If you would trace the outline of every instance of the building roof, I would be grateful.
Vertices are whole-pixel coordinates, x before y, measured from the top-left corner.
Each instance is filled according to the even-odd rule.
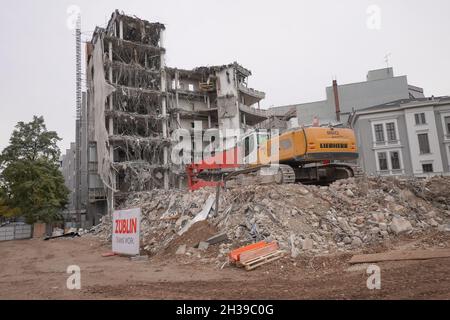
[[[402,109],[420,106],[425,105],[430,105],[439,103],[444,102],[450,102],[450,96],[432,97],[419,98],[411,99],[402,99],[375,106],[373,106],[357,110],[356,113],[359,114],[364,114],[370,112],[383,111],[395,109]]]
[[[223,69],[233,68],[243,75],[248,76],[252,75],[251,71],[247,69],[241,65],[236,62],[231,63],[223,65],[207,66],[203,66],[197,67],[191,70],[175,68],[170,67],[166,69],[171,73],[178,71],[183,74],[210,74],[215,72],[225,70]]]
[[[376,106],[360,109],[351,114],[349,118],[349,123],[354,124],[357,118],[361,115],[382,112],[388,112],[402,110],[411,108],[436,105],[445,104],[450,104],[450,96],[432,97],[411,99],[404,99],[391,102]]]

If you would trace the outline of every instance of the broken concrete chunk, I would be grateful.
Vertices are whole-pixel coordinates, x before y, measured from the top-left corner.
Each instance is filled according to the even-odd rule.
[[[304,239],[302,245],[302,249],[305,250],[312,250],[313,248],[313,243],[312,239]]]
[[[397,213],[398,213],[404,210],[405,208],[404,206],[397,204],[393,206],[393,211]]]
[[[416,197],[410,190],[404,189],[402,190],[401,190],[399,195],[401,200],[405,202],[411,202],[417,199],[416,198]]]
[[[395,217],[392,219],[392,223],[390,225],[391,230],[396,234],[398,234],[408,232],[412,230],[412,226],[410,222],[407,220],[401,217]]]
[[[208,243],[210,244],[208,245],[212,245],[223,242],[228,240],[228,237],[226,232],[224,232],[213,236],[205,241]]]
[[[352,243],[350,244],[354,247],[359,247],[363,245],[363,243],[361,239],[357,237],[354,237]]]
[[[385,221],[385,217],[383,213],[381,212],[372,212],[372,219],[376,222],[383,222]]]
[[[185,226],[185,225],[190,219],[190,217],[185,215],[182,216],[177,220],[175,225],[177,228],[181,228]]]
[[[208,249],[209,245],[209,244],[210,243],[206,242],[203,241],[199,243],[198,248],[198,249],[202,251],[206,251]]]
[[[273,192],[271,193],[270,193],[269,197],[274,200],[278,200],[280,199],[280,195],[278,193],[274,192]]]
[[[178,255],[182,255],[186,254],[186,251],[187,247],[185,243],[184,245],[180,245],[177,250],[175,254]]]
[[[385,223],[379,223],[379,227],[381,231],[387,231],[387,224]]]
[[[438,226],[438,230],[442,232],[450,232],[450,222],[449,224],[445,224],[441,225]]]
[[[305,188],[301,188],[297,191],[302,195],[306,195],[309,194],[309,191]]]
[[[340,217],[339,216],[338,221],[340,226],[343,231],[350,234],[352,233],[352,230],[348,223],[344,218]]]

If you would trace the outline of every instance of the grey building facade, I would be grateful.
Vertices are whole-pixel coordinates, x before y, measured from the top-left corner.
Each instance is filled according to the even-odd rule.
[[[326,96],[325,100],[271,108],[270,111],[277,114],[282,113],[286,113],[295,108],[297,115],[297,120],[299,125],[307,125],[311,124],[314,117],[318,117],[321,123],[347,122],[349,117],[354,111],[365,108],[403,99],[409,99],[424,98],[424,89],[408,84],[407,76],[394,76],[393,68],[383,68],[385,69],[372,70],[367,73],[366,81],[362,82],[339,85],[335,82],[332,86],[325,88]]]
[[[77,188],[77,167],[76,163],[77,159],[77,148],[75,142],[71,143],[70,148],[65,151],[60,160],[60,169],[65,180],[65,185],[70,191],[68,204],[63,212],[63,216],[66,223],[67,227],[75,227],[79,226],[87,229],[96,223],[89,214],[89,188],[88,165],[88,149],[89,145],[88,141],[87,120],[87,93],[83,91],[82,95],[81,118],[79,126],[76,127],[80,129],[80,175],[80,181]],[[77,201],[79,202],[77,206]]]
[[[434,175],[450,175],[450,97],[433,98],[412,99],[402,100],[359,110],[351,117],[350,121],[355,130],[360,154],[359,164],[368,175],[401,175],[423,177]]]

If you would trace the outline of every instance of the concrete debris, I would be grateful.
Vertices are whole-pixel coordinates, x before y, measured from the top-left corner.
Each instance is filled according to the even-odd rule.
[[[219,231],[218,240],[212,240],[211,235],[198,235],[200,241],[208,242],[209,246],[226,240],[235,247],[258,241],[277,241],[281,249],[289,252],[293,258],[303,254],[319,254],[337,252],[345,252],[378,244],[405,233],[420,234],[430,231],[450,231],[450,177],[436,177],[424,180],[371,177],[360,177],[337,181],[329,186],[306,186],[299,184],[275,185],[249,185],[230,188],[220,194],[218,216],[208,216],[215,196],[215,189],[209,188],[188,193],[181,190],[156,190],[134,194],[127,199],[123,207],[142,207],[141,231],[142,239],[142,246],[147,254],[153,255],[168,247],[172,241],[180,238],[179,234],[195,217],[200,215]],[[110,218],[104,218],[96,233],[105,240],[110,239],[111,223]],[[222,243],[219,257],[225,257],[229,248]],[[440,197],[433,197],[432,192],[436,193]]]
[[[212,207],[215,200],[215,198],[213,194],[211,194],[207,200],[201,212],[199,213],[181,229],[177,234],[181,236],[184,233],[194,224],[198,222],[206,220],[210,212]]]
[[[175,254],[178,255],[182,255],[186,254],[187,245],[186,247],[186,245],[182,245],[180,246],[179,246]]]
[[[210,243],[206,242],[203,241],[199,243],[198,248],[201,251],[206,251],[208,249],[209,245],[209,244]]]
[[[207,243],[209,243],[209,245],[212,245],[223,242],[228,240],[228,237],[226,233],[220,233],[206,240]]]
[[[310,239],[304,239],[302,242],[302,246],[303,250],[312,250],[313,248],[313,241]]]
[[[443,225],[439,225],[438,230],[442,232],[450,232],[450,222],[449,224]]]
[[[407,220],[403,218],[394,217],[390,226],[390,229],[396,234],[412,231],[413,228],[410,222]]]

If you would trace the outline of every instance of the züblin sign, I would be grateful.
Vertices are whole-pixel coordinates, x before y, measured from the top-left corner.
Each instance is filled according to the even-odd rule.
[[[122,210],[118,210],[113,213],[113,222],[112,249],[114,253],[130,255],[139,255],[140,251],[140,230],[141,208],[134,208],[136,209]]]

